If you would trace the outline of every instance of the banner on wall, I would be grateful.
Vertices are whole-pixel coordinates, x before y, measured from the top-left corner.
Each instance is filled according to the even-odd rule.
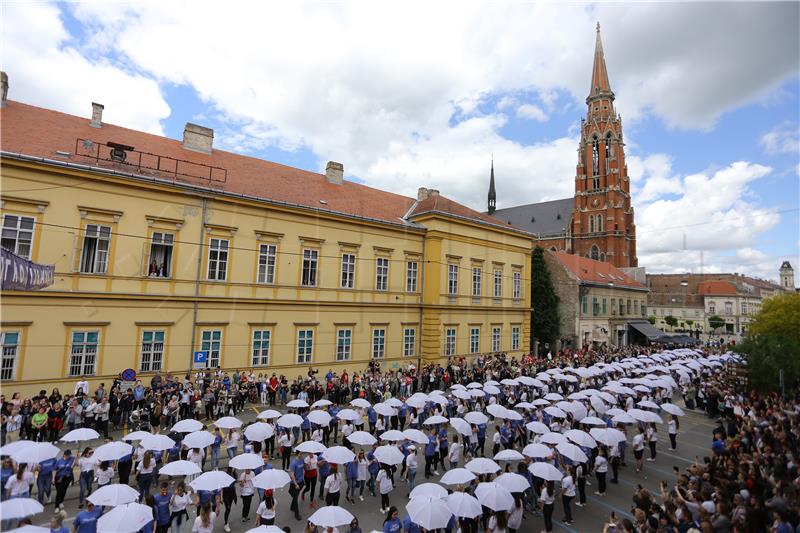
[[[2,290],[23,291],[40,290],[53,284],[54,278],[54,265],[44,265],[33,262],[18,256],[10,251],[2,247],[2,263],[0,267],[2,271]]]

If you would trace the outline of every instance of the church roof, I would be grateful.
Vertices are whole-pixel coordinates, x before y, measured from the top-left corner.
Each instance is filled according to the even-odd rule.
[[[574,202],[573,197],[551,201],[522,205],[503,209],[499,209],[494,212],[493,217],[525,230],[531,233],[543,235],[564,233],[569,225]]]

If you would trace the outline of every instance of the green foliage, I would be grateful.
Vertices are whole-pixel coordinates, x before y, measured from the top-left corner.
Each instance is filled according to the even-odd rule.
[[[665,323],[671,327],[675,327],[678,323],[678,319],[671,315],[669,315],[664,318]]]
[[[655,325],[657,321],[657,318],[654,316],[649,316],[648,319],[651,325]]]
[[[694,321],[692,320],[686,320],[685,322],[691,329],[691,327],[694,323]]]
[[[725,320],[717,315],[713,315],[708,319],[709,326],[713,331],[725,325]]]
[[[558,300],[544,256],[544,249],[538,246],[534,248],[532,259],[532,291],[531,295],[533,308],[531,325],[533,338],[542,343],[552,343],[559,338],[559,327]]]

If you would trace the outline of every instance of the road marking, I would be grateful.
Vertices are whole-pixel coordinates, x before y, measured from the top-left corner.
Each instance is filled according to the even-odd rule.
[[[592,496],[587,495],[587,499],[594,501],[607,508],[612,510],[618,514],[630,518],[634,518],[632,514],[605,502],[600,498]]]

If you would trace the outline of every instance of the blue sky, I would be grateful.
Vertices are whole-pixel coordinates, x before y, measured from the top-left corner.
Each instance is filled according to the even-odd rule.
[[[104,120],[180,139],[187,120],[215,128],[215,146],[311,170],[322,170],[327,160],[343,161],[347,178],[411,196],[419,186],[431,186],[476,209],[484,209],[490,157],[494,156],[500,207],[571,196],[577,147],[577,127],[585,112],[597,20],[601,20],[603,43],[618,111],[622,113],[639,237],[640,263],[656,273],[699,269],[709,270],[737,271],[773,278],[784,258],[800,268],[798,121],[800,102],[798,3],[505,4],[444,3],[426,7],[423,17],[414,4],[368,3],[265,5],[231,3],[222,13],[210,2],[3,4],[4,67],[11,80],[10,98],[85,116],[94,100],[106,104]]]

